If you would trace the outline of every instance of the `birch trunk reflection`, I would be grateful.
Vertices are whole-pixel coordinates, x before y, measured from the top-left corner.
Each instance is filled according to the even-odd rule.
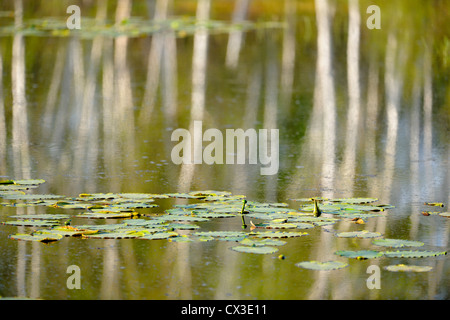
[[[336,144],[336,124],[337,118],[335,96],[334,82],[332,66],[332,46],[331,29],[330,25],[331,21],[331,17],[330,6],[327,0],[315,0],[316,10],[316,14],[318,34],[317,39],[317,54],[318,72],[320,93],[318,98],[322,107],[323,130],[322,143],[322,159],[321,182],[322,192],[324,197],[333,197],[336,166],[335,160],[336,158],[335,152]]]
[[[314,100],[314,109],[318,108],[317,103],[321,105],[322,125],[323,126],[321,159],[322,163],[321,174],[321,180],[322,196],[332,198],[334,193],[335,166],[336,122],[336,111],[334,82],[332,66],[332,56],[331,19],[330,6],[327,0],[315,0],[316,12],[316,16],[318,33],[317,38],[317,78],[316,85],[318,85],[317,99]],[[324,298],[329,273],[320,271],[316,277],[313,289],[312,287],[308,299],[317,299]],[[315,255],[319,258],[313,260],[320,260],[324,251],[328,251],[331,245],[331,238],[322,231],[320,238],[321,246]]]
[[[198,26],[194,35],[194,42],[192,64],[192,87],[191,100],[190,123],[189,130],[192,136],[194,133],[194,121],[203,120],[205,111],[206,80],[206,76],[208,45],[208,30],[200,24],[203,23],[209,19],[210,5],[210,0],[198,0],[196,16]],[[194,174],[195,164],[182,164],[178,182],[179,192],[185,192],[191,189],[191,186]],[[193,143],[193,154],[202,154],[201,143]]]
[[[353,195],[353,189],[355,180],[357,144],[359,135],[358,134],[360,123],[360,88],[359,65],[359,61],[360,21],[360,17],[358,0],[349,0],[349,22],[348,29],[347,52],[347,72],[348,94],[348,106],[346,132],[345,146],[342,177],[344,185],[348,188],[349,197]]]
[[[229,35],[228,43],[227,47],[226,56],[226,66],[232,69],[236,68],[238,64],[239,56],[244,36],[243,31],[239,30],[232,30]],[[233,14],[232,19],[232,23],[239,23],[244,21],[247,13],[250,0],[236,0]]]
[[[4,102],[3,83],[3,60],[1,52],[0,54],[0,176],[3,176],[7,174],[7,132],[5,114]]]

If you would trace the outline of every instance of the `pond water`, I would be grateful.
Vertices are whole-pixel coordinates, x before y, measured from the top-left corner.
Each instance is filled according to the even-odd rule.
[[[165,240],[67,238],[48,244],[8,239],[9,234],[30,232],[34,228],[0,225],[0,296],[56,299],[450,299],[450,255],[426,258],[380,258],[359,260],[336,256],[337,250],[385,250],[371,243],[373,239],[337,238],[332,232],[367,230],[381,233],[386,238],[423,241],[422,250],[449,250],[450,219],[437,215],[423,216],[422,211],[448,211],[450,176],[450,31],[448,27],[450,3],[439,1],[380,1],[380,29],[368,27],[370,1],[219,0],[183,1],[90,1],[81,7],[81,30],[67,31],[67,7],[72,3],[18,0],[0,4],[0,179],[46,179],[46,183],[29,192],[77,197],[80,193],[168,193],[213,190],[228,191],[252,201],[285,203],[297,211],[301,203],[289,199],[313,197],[339,198],[376,197],[379,203],[395,206],[359,225],[345,218],[330,227],[317,227],[306,230],[307,236],[286,239],[277,253],[264,255],[236,252],[229,249],[237,243],[222,241],[178,243]],[[256,164],[232,164],[225,159],[234,158],[234,150],[225,150],[220,164],[174,164],[172,150],[179,142],[172,139],[175,129],[192,129],[195,121],[201,121],[203,132],[213,128],[222,133],[225,147],[227,129],[278,130],[278,163],[274,174],[262,175],[260,157]],[[11,220],[9,216],[19,214],[61,213],[60,209],[43,206],[19,207],[1,206],[0,222]],[[202,231],[241,230],[241,217],[196,222]],[[350,264],[341,270],[317,271],[297,267],[298,261],[323,261],[336,260]],[[141,212],[161,213],[175,205],[198,202],[185,199],[163,199],[155,201],[159,206]],[[408,264],[434,267],[430,272],[390,272],[383,267],[395,264]],[[80,266],[81,289],[67,289],[68,266]],[[380,289],[370,289],[367,284],[371,264],[380,267]],[[72,225],[94,223],[120,223],[124,221],[94,221],[72,217]],[[425,206],[424,202],[444,202],[445,208]],[[212,143],[203,138],[203,149]]]

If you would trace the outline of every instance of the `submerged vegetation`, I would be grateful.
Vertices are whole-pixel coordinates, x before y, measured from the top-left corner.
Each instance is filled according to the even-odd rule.
[[[149,194],[145,193],[108,193],[80,194],[77,198],[58,195],[25,193],[29,189],[37,188],[45,180],[0,180],[0,198],[6,201],[0,204],[10,207],[35,206],[45,206],[56,209],[58,213],[19,215],[9,216],[17,220],[4,221],[3,225],[31,227],[39,227],[29,234],[19,233],[10,235],[9,239],[47,243],[59,241],[66,237],[79,237],[83,239],[118,239],[167,240],[171,242],[195,242],[226,241],[238,244],[229,248],[236,252],[258,254],[274,254],[287,242],[278,239],[304,237],[309,233],[295,230],[319,227],[326,228],[339,221],[351,222],[355,219],[365,219],[382,215],[392,205],[372,205],[376,198],[320,199],[323,204],[319,206],[317,198],[305,199],[294,199],[305,203],[297,209],[290,209],[286,203],[264,203],[246,200],[244,195],[235,195],[226,191],[197,191],[186,193]],[[363,260],[381,257],[402,258],[421,258],[445,255],[447,251],[413,250],[382,251],[368,250],[338,250],[334,254],[346,258]],[[202,224],[211,219],[232,218],[238,216],[242,219],[242,231],[231,230],[209,231],[202,231]],[[295,264],[300,267],[315,270],[334,270],[344,268],[348,264],[338,261],[319,262],[315,261],[305,261]],[[395,248],[424,246],[422,242],[409,240],[383,238],[372,241],[373,245]],[[339,238],[357,238],[361,239],[382,237],[382,233],[365,230],[335,232],[331,229],[324,229]],[[148,212],[152,208],[159,208],[154,200],[177,198],[191,199],[192,203],[178,204],[162,213]],[[122,219],[121,222],[110,224],[93,224],[71,225],[71,218],[78,219]],[[245,216],[262,222],[250,222],[250,231],[246,230]],[[65,209],[86,211],[82,213],[60,213]],[[399,271],[403,268],[392,267],[385,270]],[[414,271],[417,269],[413,266],[406,271]],[[307,203],[313,201],[313,208]],[[322,212],[331,216],[323,217]],[[289,231],[279,231],[279,229],[289,229]],[[421,267],[417,271],[425,271]]]

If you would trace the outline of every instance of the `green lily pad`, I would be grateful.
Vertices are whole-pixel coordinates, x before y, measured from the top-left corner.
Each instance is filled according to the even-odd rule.
[[[170,230],[170,228],[178,230],[195,230],[200,228],[199,226],[191,224],[179,223],[171,223],[166,226],[169,228]]]
[[[284,238],[299,237],[308,235],[308,233],[304,232],[291,232],[273,231],[267,231],[263,232],[254,232],[250,233],[250,235],[258,238]]]
[[[437,256],[445,255],[448,253],[445,251],[428,251],[424,250],[424,251],[417,250],[417,251],[408,250],[402,251],[399,250],[395,251],[388,251],[384,252],[385,257],[396,258],[421,258]]]
[[[359,260],[362,260],[376,258],[383,256],[383,253],[381,252],[370,250],[350,251],[344,250],[340,250],[342,251],[336,251],[335,254],[344,257],[351,258]]]
[[[159,232],[152,234],[150,234],[139,237],[139,239],[152,240],[158,240],[167,239],[171,237],[176,237],[180,235],[176,232],[170,231],[167,232]]]
[[[408,265],[401,264],[396,264],[398,265],[393,265],[385,266],[384,269],[389,271],[396,272],[427,272],[433,269],[433,267],[429,266]]]
[[[320,270],[324,271],[335,270],[344,268],[348,266],[348,264],[343,262],[337,261],[329,261],[325,262],[313,261],[303,261],[305,262],[300,262],[296,264],[295,265],[302,268],[313,270]]]
[[[45,183],[46,181],[42,179],[24,179],[20,180],[14,180],[14,183],[18,185],[39,185]]]
[[[153,194],[145,193],[122,193],[118,194],[119,197],[127,199],[140,200],[146,200],[159,199],[168,198],[168,196],[164,195]]]
[[[95,230],[83,229],[70,226],[58,226],[51,229],[47,229],[41,232],[45,233],[54,234],[59,234],[63,236],[69,236],[76,237],[84,235],[94,234],[98,232],[98,230]]]
[[[91,234],[85,234],[84,236],[85,238],[100,239],[131,239],[141,237],[148,235],[144,230],[125,230],[119,231],[119,230],[115,232],[102,232]]]
[[[113,213],[89,212],[85,212],[87,213],[82,213],[76,216],[76,217],[80,218],[99,219],[113,219],[124,218],[128,218],[139,215],[137,212],[121,212]]]
[[[18,215],[8,216],[11,218],[18,219],[22,219],[41,220],[53,220],[68,219],[69,217],[68,215],[60,214],[28,214],[24,215]]]
[[[229,213],[210,212],[193,211],[196,217],[205,218],[227,218],[234,217],[237,215]]]
[[[358,231],[346,232],[336,233],[337,238],[338,237],[345,238],[370,238],[381,237],[382,235],[381,233],[377,232],[372,232],[365,230],[361,230],[363,231]]]
[[[122,210],[126,209],[130,210],[137,209],[142,209],[158,207],[158,205],[156,204],[144,202],[128,202],[126,203],[116,203],[113,205],[109,207],[112,209],[117,209]]]
[[[286,223],[259,223],[254,225],[256,226],[256,227],[268,229],[294,229],[298,227],[296,226],[300,224]],[[313,225],[310,226],[313,227]]]
[[[240,237],[245,236],[248,234],[247,233],[240,231],[201,231],[197,232],[194,232],[193,235],[201,237],[215,237],[213,238],[222,237]]]
[[[361,204],[370,203],[378,201],[378,199],[376,198],[336,198],[334,199],[328,199],[328,201],[332,202],[336,202],[350,204]]]
[[[19,226],[36,227],[49,227],[54,226],[59,224],[60,222],[56,220],[28,220],[24,219],[26,220],[18,220],[2,222],[2,224],[7,225]]]
[[[194,242],[194,240],[185,235],[181,235],[183,236],[178,236],[170,237],[167,239],[171,242],[179,242],[181,243]]]
[[[274,253],[278,251],[278,248],[267,246],[235,246],[229,248],[234,251],[247,253],[262,254],[270,254]]]
[[[166,221],[176,221],[195,222],[202,222],[207,221],[210,219],[194,216],[175,215],[170,214],[172,215],[165,215],[159,218]]]
[[[11,194],[7,195],[2,195],[2,198],[10,200],[18,200],[29,201],[44,200],[61,199],[65,197],[66,196],[61,195],[43,194]]]
[[[17,240],[30,241],[34,241],[46,243],[57,241],[62,239],[63,237],[62,235],[58,234],[41,233],[33,234],[22,234],[18,233],[20,234],[14,234],[9,236],[10,239]]]
[[[245,238],[239,242],[240,244],[248,246],[280,246],[286,244],[286,242],[281,240],[276,240],[267,238],[265,239],[255,239]]]
[[[409,247],[417,247],[422,246],[425,244],[423,242],[417,241],[408,240],[396,239],[377,239],[372,241],[372,244],[380,246],[396,248]]]

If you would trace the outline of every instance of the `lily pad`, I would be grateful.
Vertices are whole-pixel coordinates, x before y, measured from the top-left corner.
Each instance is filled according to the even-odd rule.
[[[370,203],[378,201],[378,198],[337,198],[333,199],[328,199],[328,201],[332,202],[336,202],[350,204],[361,204]]]
[[[382,235],[381,233],[377,232],[372,232],[365,230],[363,230],[361,231],[344,232],[336,233],[337,238],[338,237],[345,238],[372,238],[381,237]]]
[[[194,240],[185,235],[181,235],[183,236],[178,236],[170,237],[167,239],[171,242],[179,242],[181,243],[194,242]]]
[[[122,230],[124,231],[110,232],[101,232],[93,234],[88,234],[84,235],[85,238],[100,239],[131,239],[140,237],[145,236],[148,234],[141,230]]]
[[[42,200],[61,199],[65,197],[66,196],[61,195],[43,194],[11,194],[7,195],[2,195],[2,198],[10,200],[18,200],[31,201]]]
[[[426,202],[423,204],[430,206],[434,206],[443,207],[445,206],[444,203],[438,202]]]
[[[240,244],[250,246],[280,246],[286,244],[286,242],[281,240],[276,240],[267,238],[265,239],[254,239],[246,238],[242,240],[241,239]]]
[[[196,217],[205,218],[227,218],[234,217],[237,215],[229,213],[210,212],[193,211]]]
[[[18,185],[39,185],[45,183],[46,181],[42,179],[24,179],[20,180],[14,180],[14,183]]]
[[[33,234],[22,234],[18,233],[20,234],[14,234],[9,236],[9,238],[15,240],[32,241],[36,241],[46,243],[57,241],[62,239],[63,237],[62,235],[58,234],[41,233]]]
[[[396,264],[398,265],[393,265],[385,266],[384,269],[389,271],[396,272],[427,272],[433,269],[433,267],[429,266],[408,265],[401,264]]]
[[[256,227],[268,229],[293,229],[297,228],[298,225],[302,223],[297,224],[289,223],[272,223],[268,222],[270,223],[261,223],[255,224]],[[310,226],[313,227],[313,225]],[[306,225],[305,223],[304,225]]]
[[[380,246],[396,248],[409,247],[419,247],[424,245],[424,243],[419,241],[406,240],[398,239],[377,239],[372,241],[372,244]]]
[[[388,251],[384,252],[385,257],[396,258],[421,258],[437,256],[445,255],[448,253],[445,251],[428,251],[424,250],[424,251],[417,250],[417,251],[408,250],[402,251],[399,250],[395,251]]]
[[[2,224],[7,225],[19,226],[36,227],[49,227],[54,226],[59,224],[61,222],[54,220],[28,220],[24,219],[26,220],[18,220],[2,222]]]
[[[250,235],[258,238],[284,238],[299,237],[308,235],[308,233],[304,232],[291,232],[273,231],[267,231],[263,232],[254,232],[250,233]]]
[[[160,219],[167,221],[173,221],[200,222],[208,221],[210,219],[194,216],[175,215],[166,215],[159,218]]]
[[[367,259],[376,258],[383,256],[383,253],[381,252],[370,250],[350,251],[346,250],[342,250],[340,251],[336,251],[335,254],[344,257],[351,258],[359,260],[363,260]]]
[[[61,214],[28,214],[24,215],[20,215],[8,216],[11,218],[18,219],[22,219],[41,220],[53,220],[68,219],[69,217],[69,215]]]
[[[313,270],[321,270],[325,271],[341,269],[347,267],[348,265],[349,264],[343,262],[337,261],[329,261],[325,262],[313,261],[303,261],[305,262],[300,262],[296,264],[295,265],[302,268]]]
[[[194,232],[193,235],[201,237],[215,237],[213,238],[220,237],[238,237],[245,236],[248,234],[247,233],[240,231],[201,231],[197,232]]]
[[[278,248],[267,246],[236,246],[229,248],[234,251],[247,253],[262,254],[270,254],[274,253],[278,251]]]
[[[152,234],[150,234],[139,237],[139,239],[152,240],[158,240],[167,239],[171,237],[175,237],[179,236],[179,234],[175,232],[171,231],[167,232],[159,232]]]
[[[98,230],[95,230],[83,229],[70,226],[59,226],[51,229],[45,230],[44,233],[57,234],[59,234],[63,236],[71,236],[75,237],[85,235],[93,234],[98,233]]]
[[[91,212],[87,212],[77,215],[76,217],[80,218],[99,219],[110,219],[127,218],[139,215],[137,212],[127,212],[107,213]]]

